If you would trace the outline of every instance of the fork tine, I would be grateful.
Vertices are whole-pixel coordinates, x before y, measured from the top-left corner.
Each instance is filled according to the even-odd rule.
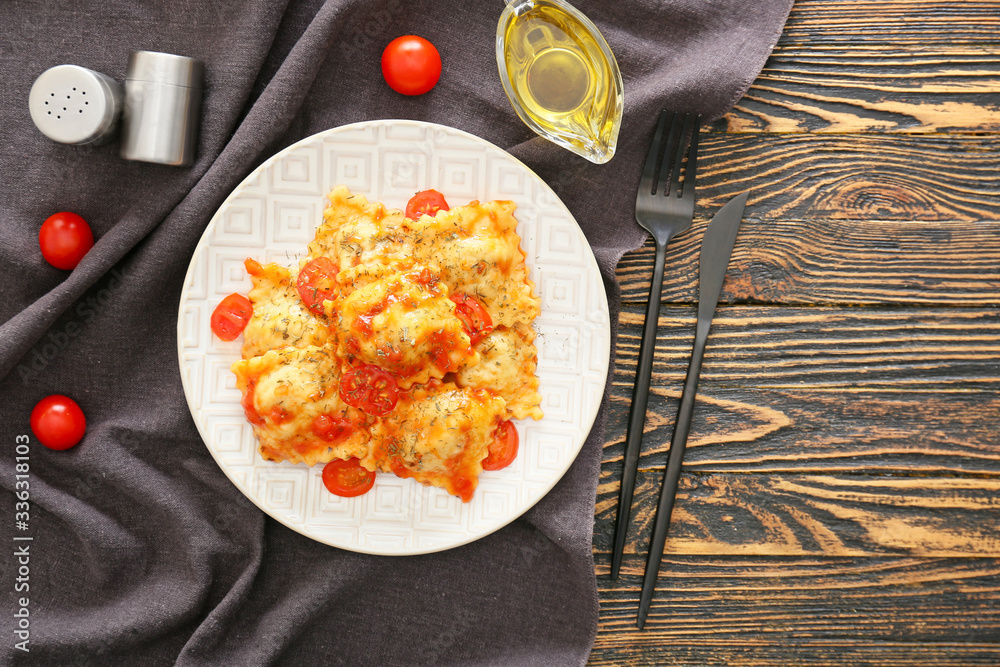
[[[697,170],[697,163],[698,143],[700,131],[701,120],[701,116],[699,115],[694,117],[694,126],[689,151],[687,167],[685,173],[682,196],[685,197],[693,197]]]
[[[671,122],[667,143],[664,150],[660,172],[660,178],[664,183],[663,196],[680,196],[678,189],[685,150],[685,142],[690,122],[690,114],[679,114],[675,112]]]
[[[658,124],[653,138],[651,142],[639,186],[639,192],[648,192],[651,194],[656,194],[657,170],[657,160],[661,144],[667,113],[665,109],[660,114]]]

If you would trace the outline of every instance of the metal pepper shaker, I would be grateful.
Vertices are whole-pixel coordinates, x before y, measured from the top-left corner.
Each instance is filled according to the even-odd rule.
[[[146,51],[137,51],[130,54],[126,76],[120,153],[125,159],[187,167],[193,162],[200,118],[204,64],[197,59],[165,53]]]

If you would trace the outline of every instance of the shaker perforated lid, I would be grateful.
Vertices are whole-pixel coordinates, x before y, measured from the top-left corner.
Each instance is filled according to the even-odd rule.
[[[34,82],[29,95],[29,109],[32,120],[44,135],[57,142],[76,145],[104,143],[114,135],[122,106],[122,94],[118,83],[106,75],[75,65],[60,65],[44,71]]]

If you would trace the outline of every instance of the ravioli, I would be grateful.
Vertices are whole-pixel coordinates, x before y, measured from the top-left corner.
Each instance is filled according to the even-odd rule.
[[[328,196],[329,203],[305,256],[295,268],[246,260],[254,286],[249,294],[254,313],[244,332],[243,359],[232,366],[263,459],[310,465],[355,458],[367,470],[394,474],[439,488],[469,502],[494,444],[501,441],[508,419],[542,419],[533,321],[541,311],[517,232],[512,201],[475,202],[414,220],[338,185]]]
[[[237,379],[237,386],[243,394],[243,409],[258,441],[260,453],[265,460],[308,464],[325,463],[335,459],[361,458],[367,454],[370,437],[369,429],[370,417],[341,401],[338,390],[340,362],[328,347],[313,347],[273,349],[261,355],[236,362],[232,367]]]
[[[431,382],[405,395],[390,414],[380,420],[372,427],[373,445],[361,464],[368,469],[394,473],[401,477],[411,477],[421,483],[439,487],[467,502],[471,499],[497,425],[505,417],[505,402],[488,390],[462,388],[450,383]]]
[[[328,312],[338,339],[337,352],[341,357],[379,366],[393,374],[402,389],[408,389],[415,384],[443,378],[445,374],[478,362],[478,353],[472,349],[470,338],[455,313],[455,305],[448,297],[448,289],[432,271],[424,269],[386,274],[336,302],[326,301]]]
[[[539,382],[535,372],[537,364],[537,351],[534,344],[536,333],[529,327],[499,328],[487,336],[477,347],[479,354],[479,363],[466,366],[456,375],[457,385],[471,387],[487,387],[498,396],[504,399],[508,413],[515,419],[541,419],[543,415],[540,407],[542,398],[538,392]]]
[[[327,325],[303,305],[297,291],[291,271],[277,264],[262,265],[251,258],[244,263],[254,285],[248,295],[253,307],[253,314],[243,333],[244,337],[242,356],[248,358],[260,355],[272,349],[287,347],[323,346],[329,337]]]

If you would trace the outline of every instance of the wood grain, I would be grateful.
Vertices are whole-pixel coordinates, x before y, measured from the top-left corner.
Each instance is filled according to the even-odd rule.
[[[921,665],[996,665],[1000,655],[997,632],[1000,616],[995,600],[1000,592],[1000,562],[992,558],[796,558],[669,556],[663,563],[656,595],[645,631],[635,629],[638,582],[632,576],[613,583],[603,576],[598,578],[602,607],[598,638],[590,665]]]
[[[926,557],[1000,557],[1000,522],[994,520],[1000,508],[1000,479],[836,475],[690,474],[682,474],[664,553],[686,555],[856,556],[899,555]],[[621,571],[642,576],[663,470],[642,470],[638,473],[631,524]],[[595,534],[595,556],[609,554],[618,494],[618,475],[606,474],[598,488],[597,515],[608,529]],[[597,573],[607,573],[608,558],[599,558]]]
[[[795,388],[779,389],[715,387],[699,391],[684,460],[684,469],[691,472],[790,473],[830,473],[1000,476],[1000,441],[996,427],[1000,419],[1000,393],[961,389],[957,391],[889,389],[860,389],[856,390]],[[661,468],[665,465],[680,396],[680,384],[670,389],[657,388],[652,391],[646,419],[640,468]],[[620,478],[625,434],[632,389],[631,382],[616,382],[607,421],[604,451],[605,471],[614,480]]]
[[[1000,1],[991,0],[795,0],[779,45],[799,44],[817,46],[848,43],[884,44],[900,47],[967,44],[995,44],[1000,33]]]
[[[1000,162],[1000,136],[848,135],[780,134],[709,134],[701,141],[699,152],[697,217],[709,218],[735,194],[750,190],[747,217],[763,220],[811,220],[824,219],[870,221],[972,222],[1000,220],[1000,181],[997,177],[997,166]]]
[[[607,580],[626,420],[653,259],[651,244],[625,256],[617,269],[623,303],[595,518],[594,551],[602,613],[591,665],[959,666],[1000,665],[1000,329],[1000,0],[796,0],[778,46],[743,100],[702,134],[695,224],[668,249],[651,397],[622,579]],[[708,220],[729,198],[745,190],[752,194],[709,340],[674,518],[646,631],[636,630],[635,617],[650,528],[694,333],[698,248]]]
[[[730,269],[730,281],[723,299],[775,303],[992,305],[1000,302],[1000,184],[996,165],[1000,164],[1000,137],[769,135],[708,134],[702,143],[699,172],[699,199],[693,228],[673,240],[668,249],[663,300],[689,302],[696,298],[697,256],[708,219],[737,192],[750,191],[750,198]],[[622,259],[617,274],[626,301],[646,301],[653,257],[650,243]]]
[[[719,386],[786,388],[831,388],[846,390],[854,388],[1000,390],[1000,312],[994,309],[849,308],[724,306],[717,308],[707,345],[700,386],[704,392]],[[661,308],[655,357],[653,362],[654,386],[681,387],[690,355],[696,314],[693,307],[670,306]],[[645,312],[640,304],[624,304],[620,317],[616,370],[625,385],[632,379]]]
[[[1000,221],[944,222],[855,221],[822,219],[806,220],[790,219],[764,220],[750,217],[743,221],[720,299],[722,303],[765,303],[779,305],[865,305],[992,306],[1000,302]],[[668,249],[661,300],[668,303],[695,303],[698,291],[698,255],[707,220],[698,220],[689,231],[673,240]],[[616,271],[625,302],[644,303],[648,299],[655,247],[650,239],[642,248],[624,256]]]
[[[894,133],[925,133],[946,131],[950,134],[999,131],[1000,127],[1000,47],[966,46],[900,48],[863,43],[847,47],[797,46],[776,48],[764,69],[745,96],[719,125],[731,132]]]

